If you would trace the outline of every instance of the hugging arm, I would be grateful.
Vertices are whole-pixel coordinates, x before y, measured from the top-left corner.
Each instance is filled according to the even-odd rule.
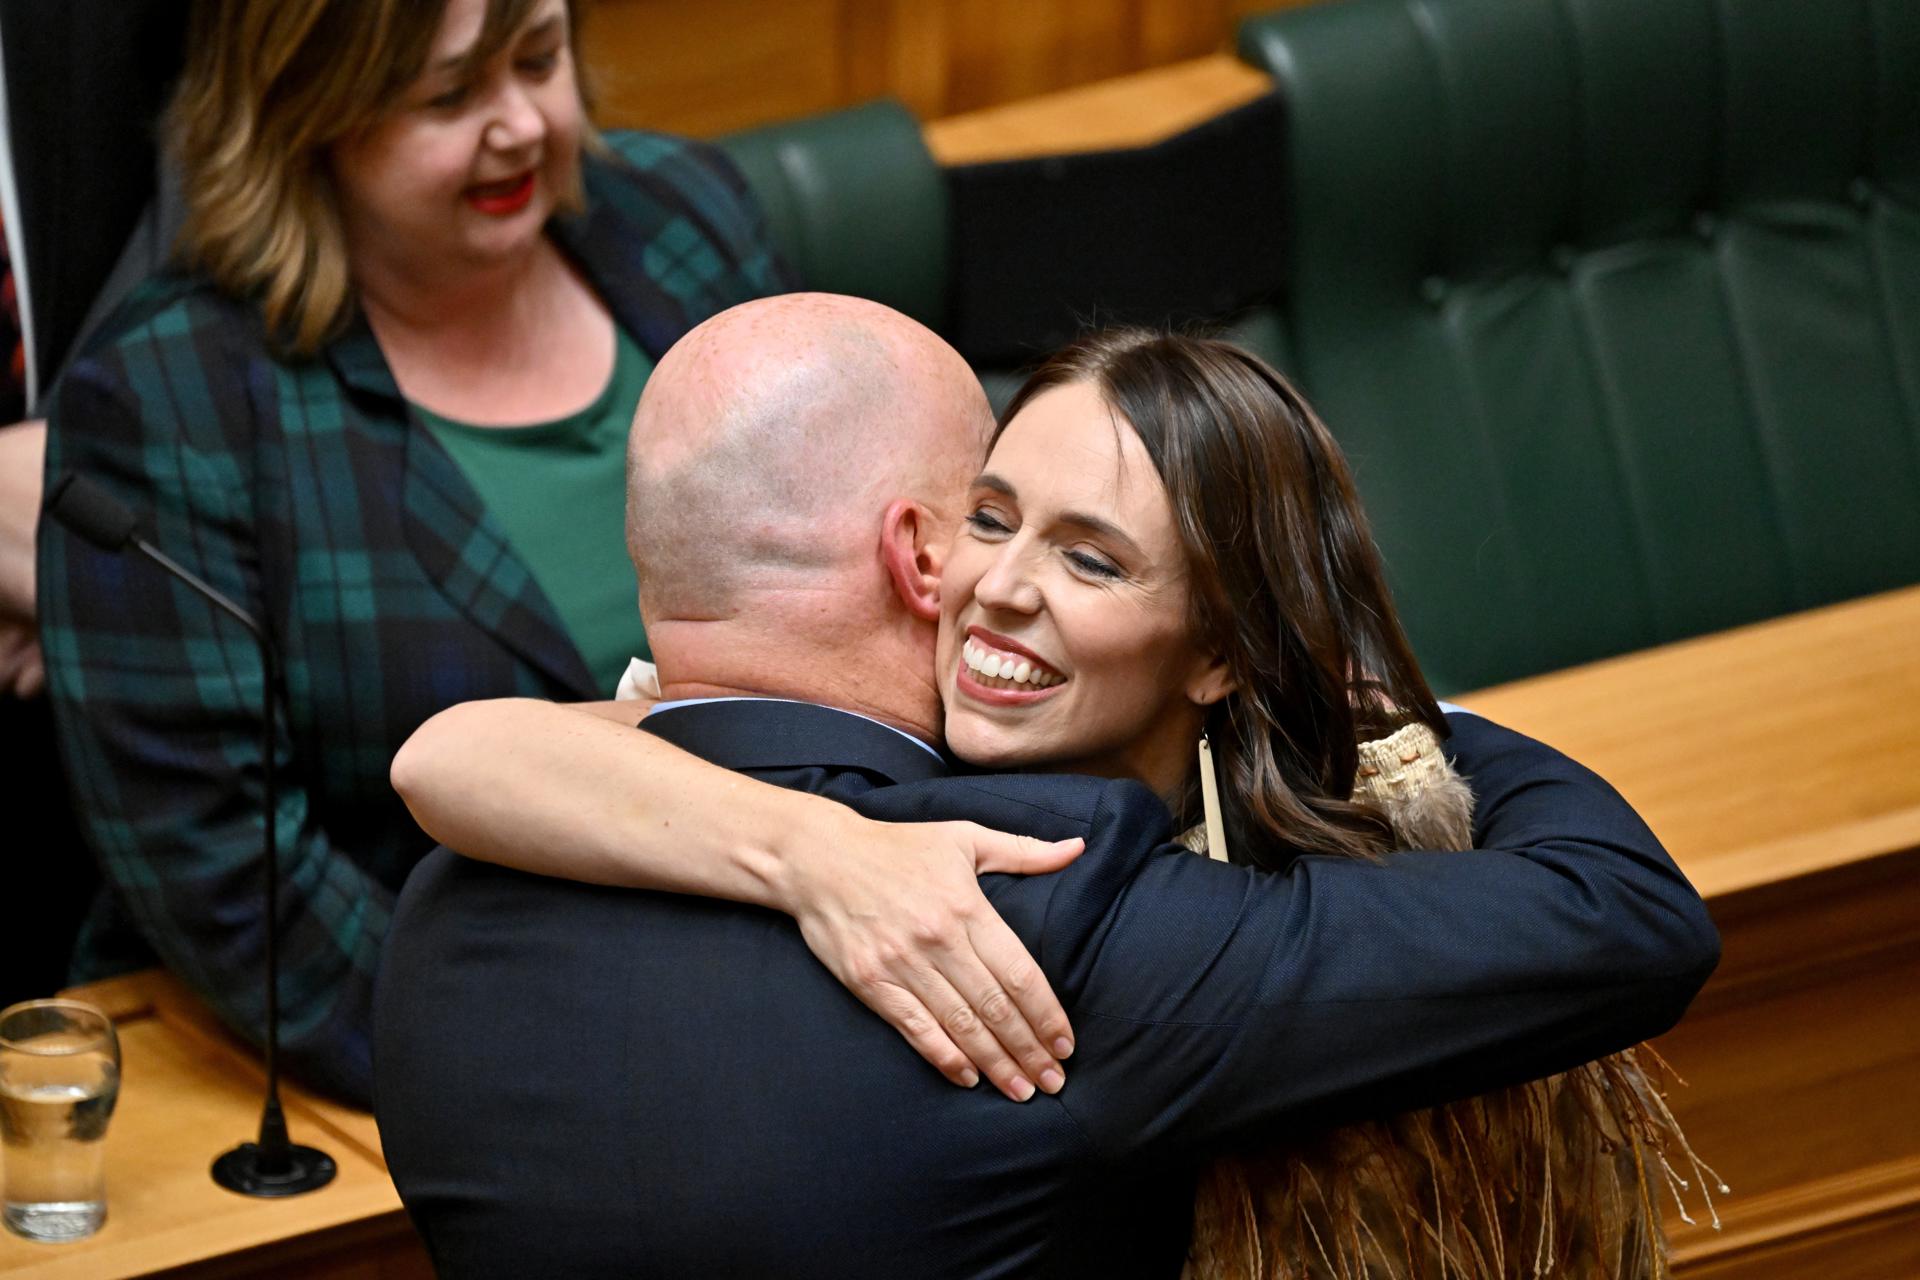
[[[963,822],[899,826],[867,820],[832,800],[774,786],[719,768],[633,727],[645,705],[628,701],[568,707],[525,698],[456,705],[431,719],[410,738],[392,762],[392,781],[425,831],[464,855],[544,875],[754,903],[792,914],[815,956],[953,1082],[970,1086],[982,1072],[1008,1095],[1025,1100],[1071,1049],[1072,1027],[1038,965],[987,902],[976,878],[979,871],[1054,871],[1080,850],[1079,842],[1048,844]]]
[[[1479,796],[1473,851],[1393,854],[1376,863],[1309,855],[1279,875],[1209,862],[1178,851],[1144,855],[1119,894],[1097,882],[1102,847],[1125,843],[1131,802],[1120,788],[1090,837],[1091,854],[1059,877],[1042,952],[1077,1021],[1084,1064],[1064,1102],[1096,1143],[1117,1154],[1166,1143],[1185,1149],[1248,1139],[1283,1126],[1320,1127],[1458,1098],[1568,1068],[1659,1034],[1677,1021],[1718,960],[1718,937],[1702,903],[1637,815],[1601,779],[1549,748],[1472,715],[1454,715],[1451,750]],[[1078,895],[1114,903],[1100,916],[1075,908]]]

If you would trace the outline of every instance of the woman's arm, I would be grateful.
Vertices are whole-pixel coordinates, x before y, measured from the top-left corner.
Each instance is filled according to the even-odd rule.
[[[793,915],[812,951],[840,980],[953,1082],[971,1086],[982,1071],[1010,1096],[1024,1101],[1036,1085],[1055,1092],[1072,1034],[1065,1014],[1030,954],[985,900],[975,877],[986,870],[1027,874],[1057,870],[1080,851],[1080,841],[1051,845],[967,823],[896,825],[872,822],[831,800],[774,786],[719,768],[635,728],[645,704],[627,702],[568,707],[531,699],[502,699],[457,705],[431,718],[405,743],[392,764],[392,783],[430,836],[469,856],[541,874],[611,885],[671,891],[757,904]]]

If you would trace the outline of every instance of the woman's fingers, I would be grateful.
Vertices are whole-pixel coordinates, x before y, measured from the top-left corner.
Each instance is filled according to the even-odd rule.
[[[1026,993],[1034,993],[1036,979],[1049,1002],[1053,998],[1021,943],[981,899],[977,910],[957,904],[944,911],[924,908],[917,925],[874,932],[870,921],[853,928],[838,921],[819,932],[806,921],[801,926],[809,945],[862,1002],[893,1026],[921,1056],[953,1082],[969,1088],[983,1076],[1009,1098],[1025,1102],[1039,1089],[1055,1093],[1064,1082],[1064,1068],[1041,1044],[1016,1001],[976,951],[975,931],[999,964],[1014,974]],[[1009,958],[1015,956],[1032,970],[1026,973]],[[1006,935],[998,938],[988,922]]]
[[[1040,1088],[1056,1093],[1064,1081],[1063,1067],[1042,1046],[1020,1009],[976,950],[975,932],[988,933],[987,918],[1007,935],[996,947],[1003,952],[1008,944],[1025,959],[1025,949],[981,898],[979,923],[970,922],[975,913],[958,907],[947,917],[944,929],[923,923],[910,939],[867,967],[886,972],[888,983],[918,1003],[940,1035],[927,1030],[915,1012],[907,1010],[895,1026],[951,1080],[956,1077],[947,1064],[928,1055],[920,1045],[950,1043],[1007,1097],[1024,1103]]]
[[[1001,1033],[976,1006],[976,1000],[996,1010],[1007,1002],[984,991],[971,998],[963,995],[944,974],[932,969],[924,969],[915,974],[913,991],[933,1013],[943,1031],[1003,1094],[1019,1103],[1031,1099],[1037,1088],[1033,1078],[1041,1074],[1038,1069],[1029,1071],[1011,1055]]]
[[[1061,1061],[1073,1051],[1072,1029],[1065,1012],[1042,971],[1019,938],[995,912],[977,916],[970,925],[971,949],[957,962],[958,973],[950,975],[1007,1050],[1021,1063],[1029,1079],[1047,1093],[1057,1092],[1066,1078]]]
[[[854,961],[842,980],[860,1000],[894,1027],[919,1054],[952,1082],[971,1088],[983,1075],[1012,1100],[1026,1101],[1036,1089],[996,1036],[938,968],[903,951],[884,959],[875,957]]]
[[[968,927],[968,942],[946,949],[934,957],[951,997],[929,983],[929,1003],[940,1015],[948,1031],[1006,1095],[1024,1102],[1036,1091],[1057,1093],[1065,1081],[1064,1068],[1043,1040],[1045,1021],[1035,1022],[1031,1013],[1015,998],[997,972],[996,965],[1019,972],[1014,956],[1029,969],[1018,977],[1036,1009],[1058,1004],[1017,937],[989,910]],[[943,1011],[939,999],[949,999]],[[1064,1025],[1064,1012],[1057,1019]]]
[[[969,1089],[978,1084],[980,1076],[973,1063],[945,1032],[922,1000],[904,988],[887,982],[870,991],[864,991],[859,984],[849,982],[848,986],[871,1009],[903,1036],[911,1047],[953,1083]]]
[[[1009,997],[1055,1067],[1073,1051],[1073,1034],[1067,1015],[1027,948],[999,916],[989,908],[970,929],[973,948],[1002,991]],[[1084,838],[1050,842],[1010,834],[967,822],[960,837],[973,848],[975,871],[1041,874],[1062,870],[1085,850]],[[1032,1070],[1043,1071],[1047,1068],[1022,1055]]]
[[[1085,840],[1080,838],[1049,842],[1030,837],[1012,835],[972,823],[959,824],[968,829],[962,838],[971,845],[975,870],[979,873],[996,872],[1027,875],[1055,872],[1070,864],[1085,848]]]

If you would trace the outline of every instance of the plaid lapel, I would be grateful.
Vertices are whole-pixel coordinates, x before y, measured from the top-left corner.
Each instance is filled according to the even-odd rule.
[[[604,697],[550,602],[460,468],[426,429],[421,427],[402,398],[391,371],[363,319],[330,347],[327,354],[340,378],[355,393],[390,400],[394,416],[405,420],[402,522],[406,542],[431,582],[469,619],[576,699],[590,700]]]
[[[582,213],[555,218],[549,227],[555,243],[576,262],[618,321],[656,362],[691,327],[740,302],[793,288],[797,283],[774,253],[741,181],[719,154],[661,134],[627,133],[618,136],[618,164],[589,153],[582,161],[586,206]]]

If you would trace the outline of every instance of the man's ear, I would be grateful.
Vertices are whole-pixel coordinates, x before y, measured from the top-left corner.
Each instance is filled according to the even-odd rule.
[[[1197,706],[1210,707],[1236,690],[1237,686],[1230,672],[1228,664],[1224,658],[1215,657],[1199,668],[1187,685],[1186,696]]]
[[[882,561],[900,600],[913,615],[927,621],[937,620],[940,612],[940,575],[945,547],[937,538],[931,512],[919,503],[903,498],[891,502],[884,513],[880,548]]]

